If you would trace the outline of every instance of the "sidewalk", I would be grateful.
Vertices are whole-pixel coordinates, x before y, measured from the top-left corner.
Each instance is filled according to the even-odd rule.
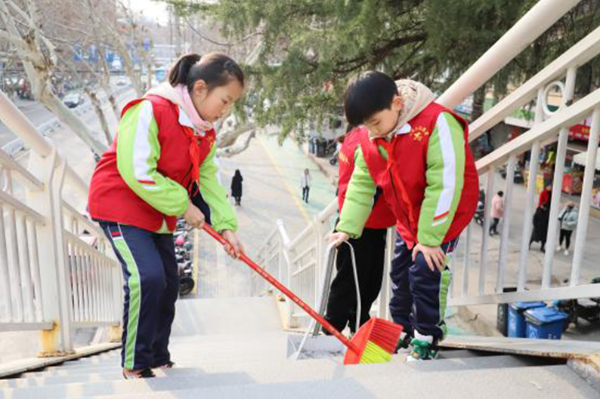
[[[219,159],[222,184],[230,192],[231,179],[236,169],[239,169],[244,179],[241,206],[236,208],[239,224],[239,235],[250,257],[254,258],[257,250],[266,238],[276,227],[276,221],[281,218],[291,239],[307,227],[314,217],[331,202],[335,195],[335,189],[324,175],[302,152],[294,142],[286,140],[281,147],[277,142],[277,136],[260,133],[251,143],[247,150],[231,158]],[[250,292],[250,278],[252,271],[243,263],[231,260],[206,234],[200,233],[198,242],[200,247],[198,296],[204,297],[227,296],[248,296]],[[300,178],[305,168],[309,169],[313,177],[313,183],[308,204],[303,203],[301,197]]]
[[[529,242],[529,237],[522,237],[523,223],[532,223],[523,218],[526,188],[523,184],[516,184],[513,190],[512,211],[509,233],[509,245],[507,253],[505,280],[505,287],[513,287],[517,285],[519,269],[521,244],[523,239]],[[589,226],[582,264],[580,282],[583,284],[600,275],[598,264],[600,257],[600,246],[596,245],[600,238],[600,220],[590,217]],[[479,283],[482,232],[482,227],[472,223],[472,238],[470,256],[470,274],[468,295],[477,295]],[[568,256],[563,255],[563,251],[555,252],[553,247],[547,246],[548,250],[553,252],[553,277],[551,285],[554,287],[567,285],[566,281],[570,278],[575,238],[577,231],[575,231],[570,248],[571,252]],[[498,269],[500,239],[498,235],[488,240],[485,288],[485,294],[495,293]],[[526,286],[530,288],[536,288],[541,286],[545,253],[540,252],[540,243],[534,243],[528,255],[528,270]],[[496,319],[496,305],[479,306],[467,307],[461,310],[484,328],[476,329],[482,334],[484,330],[495,331]],[[463,232],[453,264],[453,282],[456,296],[460,296],[463,278],[466,232]],[[600,339],[600,326],[589,326],[582,320],[581,328],[576,331],[572,328],[564,334],[566,339]],[[494,178],[494,193],[500,190],[506,191],[505,186],[506,181],[498,175]],[[569,200],[569,196],[561,195],[562,204]],[[481,178],[481,183],[485,188],[485,178]],[[497,230],[501,232],[503,227],[502,222]]]

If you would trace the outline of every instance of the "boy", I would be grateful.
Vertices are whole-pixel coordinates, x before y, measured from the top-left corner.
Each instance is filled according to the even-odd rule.
[[[372,199],[374,204],[373,210],[365,224],[365,228],[360,238],[348,240],[354,250],[358,275],[361,303],[360,326],[368,321],[371,307],[379,294],[382,283],[387,229],[395,224],[395,218],[382,196],[379,188]],[[325,317],[337,330],[342,331],[348,325],[353,333],[356,329],[356,316],[357,304],[355,280],[350,249],[348,245],[339,246],[336,262],[337,273],[332,283]],[[361,137],[368,134],[367,129],[363,126],[350,130],[345,136],[338,155],[339,161],[338,204],[340,212],[343,208],[348,185],[354,169],[355,160]]]
[[[331,239],[336,243],[360,236],[372,205],[372,199],[377,186],[382,188],[386,201],[395,214],[399,236],[391,272],[393,294],[390,307],[393,320],[405,328],[401,346],[407,348],[412,345],[411,354],[406,360],[428,360],[437,357],[437,343],[444,338],[447,330],[443,319],[451,273],[447,266],[460,234],[474,216],[478,198],[478,177],[468,143],[467,123],[450,110],[434,102],[434,95],[428,88],[418,82],[403,80],[397,82],[381,72],[371,71],[362,74],[350,83],[346,90],[344,101],[345,113],[350,124],[365,124],[369,131],[369,137],[363,138],[338,225]]]

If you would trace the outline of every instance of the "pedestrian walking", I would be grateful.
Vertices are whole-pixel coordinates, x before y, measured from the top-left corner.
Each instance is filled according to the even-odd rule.
[[[302,198],[305,203],[309,203],[309,195],[312,182],[312,176],[310,173],[309,169],[307,167],[301,177]]]
[[[210,53],[205,55],[189,54],[181,57],[170,70],[169,80],[146,94],[143,98],[133,100],[125,106],[113,144],[97,164],[90,185],[88,204],[90,216],[100,224],[122,266],[124,281],[124,306],[121,365],[125,379],[150,378],[155,377],[153,369],[174,367],[168,347],[175,310],[179,284],[178,267],[175,255],[173,233],[178,217],[183,217],[190,226],[201,229],[206,219],[203,214],[190,198],[195,197],[198,190],[211,211],[212,227],[221,233],[231,244],[225,248],[231,256],[238,257],[244,250],[235,232],[237,228],[236,216],[226,197],[226,190],[217,181],[217,167],[214,162],[216,133],[211,124],[224,117],[244,92],[244,74],[232,58],[220,53]]]
[[[234,176],[232,179],[231,186],[231,190],[232,196],[235,200],[235,205],[240,207],[241,203],[242,193],[242,186],[243,178],[239,169],[236,169]]]
[[[491,216],[493,220],[490,229],[490,236],[497,235],[498,233],[497,228],[500,221],[504,215],[504,204],[503,191],[500,191],[493,197],[492,202]]]
[[[529,248],[533,242],[540,242],[541,246],[540,250],[545,253],[545,247],[548,229],[552,194],[552,185],[547,185],[544,190],[540,193],[538,206],[533,218],[533,229],[529,244]]]
[[[537,208],[533,218],[533,229],[532,234],[530,240],[529,247],[531,248],[532,243],[536,242],[540,242],[541,246],[540,250],[545,253],[545,247],[547,236],[548,227],[549,221],[549,209],[545,204],[544,206]]]
[[[569,255],[569,251],[571,240],[572,233],[576,229],[578,221],[578,211],[575,207],[575,202],[569,201],[566,206],[561,212],[559,216],[560,228],[560,237],[559,244],[556,249],[556,251],[561,251],[564,241],[564,255],[567,256]]]

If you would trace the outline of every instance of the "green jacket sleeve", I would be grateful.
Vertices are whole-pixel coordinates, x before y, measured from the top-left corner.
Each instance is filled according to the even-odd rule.
[[[141,198],[155,209],[163,214],[171,216],[179,216],[185,213],[189,205],[189,198],[187,190],[178,183],[164,176],[157,171],[157,164],[161,151],[158,136],[158,126],[155,119],[151,102],[143,101],[129,109],[122,118],[118,126],[117,151],[117,167],[120,174],[128,186]]]
[[[459,202],[464,183],[465,159],[465,141],[463,129],[457,120],[449,113],[440,113],[435,128],[429,140],[427,156],[426,187],[418,224],[418,243],[433,247],[441,245],[453,221]]]
[[[376,192],[376,185],[369,173],[368,169],[359,145],[355,153],[355,164],[346,195],[339,222],[336,228],[337,231],[346,233],[352,238],[357,238],[361,236],[366,222],[370,215],[374,203],[374,199]]]
[[[214,161],[214,157],[216,152],[216,145],[214,145],[211,151],[200,167],[200,176],[199,174],[200,190],[203,198],[208,205],[211,211],[211,220],[213,228],[218,231],[229,230],[236,231],[238,226],[236,216],[227,198],[225,189],[218,181],[217,176],[218,168]]]

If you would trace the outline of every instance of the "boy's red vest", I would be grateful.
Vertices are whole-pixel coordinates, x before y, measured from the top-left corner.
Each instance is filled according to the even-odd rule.
[[[117,167],[117,135],[114,140],[110,148],[102,157],[96,167],[91,181],[88,202],[90,216],[94,219],[121,223],[152,231],[160,230],[164,220],[171,231],[175,229],[177,217],[164,215],[151,206],[134,193],[122,178]],[[151,95],[141,99],[136,99],[127,104],[122,112],[121,117],[133,106],[144,100],[151,101],[155,119],[158,126],[158,140],[160,144],[161,153],[157,165],[157,171],[164,176],[178,183],[188,190],[192,183],[192,161],[190,155],[191,138],[186,135],[184,129],[193,129],[179,124],[179,106],[162,97]],[[195,138],[200,154],[200,165],[210,152],[214,144],[216,135],[214,130],[210,130],[202,137]]]
[[[409,122],[411,129],[410,134],[396,135],[389,143],[384,139],[371,140],[367,137],[361,138],[361,147],[370,173],[376,183],[383,188],[385,197],[397,219],[399,233],[410,248],[417,242],[419,217],[426,187],[427,154],[429,138],[435,127],[439,114],[445,112],[452,114],[462,125],[464,129],[465,145],[465,161],[464,184],[459,203],[451,225],[443,241],[445,243],[457,238],[464,229],[471,221],[476,209],[479,192],[478,176],[468,141],[468,123],[461,117],[450,110],[436,103],[432,103]],[[378,149],[378,145],[385,147],[388,153],[388,162],[381,156]]]
[[[364,127],[360,127],[351,131],[345,139],[341,149],[338,155],[339,161],[338,205],[341,212],[345,199],[350,179],[354,170],[355,164],[355,153],[359,144],[362,136],[368,136],[368,130]],[[395,225],[395,217],[383,198],[378,198],[365,225],[366,228],[377,229],[383,229]]]

